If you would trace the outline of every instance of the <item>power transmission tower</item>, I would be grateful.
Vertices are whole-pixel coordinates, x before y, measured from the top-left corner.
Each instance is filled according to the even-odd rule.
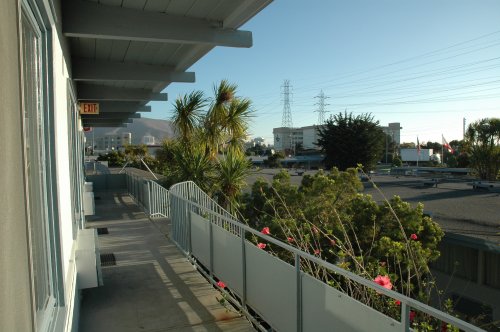
[[[325,99],[328,99],[329,97],[324,95],[324,91],[323,93],[322,89],[318,96],[314,96],[320,100],[314,105],[318,105],[318,109],[315,111],[313,112],[318,112],[318,125],[323,125],[325,121],[325,113],[329,112],[325,110],[325,106],[330,105],[325,103]]]
[[[293,127],[291,111],[290,104],[290,97],[291,93],[290,90],[291,86],[289,80],[285,80],[283,85],[282,88],[283,100],[284,104],[282,120],[282,127],[286,127],[291,128]]]

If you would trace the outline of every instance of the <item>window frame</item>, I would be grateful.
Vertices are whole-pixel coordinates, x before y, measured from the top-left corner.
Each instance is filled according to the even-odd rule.
[[[52,30],[49,22],[39,9],[35,0],[22,0],[20,8],[19,30],[20,34],[20,54],[22,66],[21,74],[22,84],[22,112],[23,150],[25,185],[28,247],[30,271],[33,317],[34,326],[37,331],[54,330],[59,313],[64,309],[65,301],[62,257],[59,227],[59,220],[55,139],[55,122],[53,96],[52,39]],[[42,257],[43,261],[36,263],[45,265],[46,272],[47,292],[45,306],[38,308],[37,297],[35,260]],[[40,236],[45,252],[37,254],[32,231],[34,224],[38,218],[44,234]],[[31,29],[35,39],[31,43],[24,40],[25,32]],[[34,64],[36,68],[34,74],[28,70],[24,64]],[[35,177],[30,177],[33,173],[30,167],[36,166],[39,174]],[[34,62],[29,63],[25,59],[27,54],[33,56]],[[36,104],[28,105],[28,98],[36,98]],[[35,97],[30,97],[26,95],[36,90]],[[26,81],[33,78],[32,86],[28,86]],[[40,212],[37,218],[33,218],[36,212]],[[34,194],[33,190],[34,186],[38,193]],[[33,159],[34,154],[39,156]],[[35,122],[37,127],[32,127]]]

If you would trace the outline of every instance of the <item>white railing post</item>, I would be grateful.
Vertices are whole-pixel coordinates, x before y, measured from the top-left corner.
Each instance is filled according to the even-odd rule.
[[[146,180],[147,188],[147,192],[148,208],[147,206],[148,215],[151,216],[152,214],[152,208],[151,193],[152,187],[150,182],[151,182],[150,180]]]
[[[302,286],[301,275],[300,260],[300,256],[296,253],[294,254],[295,258],[295,269],[296,275],[297,299],[296,297],[297,304],[296,302],[297,308],[297,326],[296,331],[298,332],[302,332]]]
[[[405,302],[401,302],[401,327],[403,332],[409,332],[410,330],[410,308]]]
[[[244,310],[246,310],[247,294],[247,285],[246,258],[246,254],[245,239],[246,233],[244,229],[245,228],[240,228],[241,244],[242,266],[242,306]]]

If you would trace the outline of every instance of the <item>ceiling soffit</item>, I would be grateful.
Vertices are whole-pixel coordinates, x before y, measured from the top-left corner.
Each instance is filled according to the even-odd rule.
[[[248,48],[252,46],[252,32],[237,29],[269,4],[273,0],[196,0],[190,1],[148,0],[126,1],[104,0],[95,1],[69,0],[63,2],[63,35],[70,39],[72,59],[72,72],[79,101],[100,102],[101,113],[92,117],[83,117],[82,121],[87,124],[98,123],[122,125],[131,119],[134,112],[151,111],[150,107],[143,106],[150,101],[167,101],[167,94],[161,92],[171,83],[177,82],[188,83],[195,81],[195,73],[185,71],[207,53],[216,46]],[[106,115],[113,112],[123,115],[124,121],[119,121]]]

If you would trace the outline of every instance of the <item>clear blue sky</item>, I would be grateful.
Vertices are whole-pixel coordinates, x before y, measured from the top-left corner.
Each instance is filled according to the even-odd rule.
[[[401,142],[415,142],[418,135],[420,142],[441,140],[442,133],[448,141],[462,138],[463,117],[469,123],[483,117],[500,117],[500,0],[310,0],[276,0],[240,29],[252,31],[254,46],[249,49],[240,49],[217,47],[189,70],[196,71],[196,84],[172,84],[166,89],[170,102],[153,103],[153,112],[145,116],[168,120],[172,114],[172,103],[177,96],[196,90],[203,90],[210,97],[215,83],[225,78],[239,85],[238,95],[251,98],[256,112],[250,128],[251,137],[261,136],[272,144],[272,128],[281,126],[283,107],[281,89],[284,79],[289,79],[294,89],[291,106],[293,123],[296,127],[317,124],[318,118],[316,97],[322,89],[328,97],[327,115],[340,112],[370,113],[383,125],[392,122],[400,122],[402,127]]]

